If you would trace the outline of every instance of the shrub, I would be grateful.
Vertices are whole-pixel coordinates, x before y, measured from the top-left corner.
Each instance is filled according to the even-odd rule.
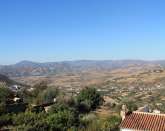
[[[50,110],[49,113],[58,113],[59,111],[70,110],[68,106],[62,103],[57,103],[53,105]]]
[[[7,111],[6,110],[6,104],[4,103],[0,103],[0,117],[3,113],[4,115]]]
[[[105,130],[117,130],[121,121],[121,118],[118,116],[115,115],[111,116],[104,121],[102,125],[102,128]]]
[[[47,89],[40,93],[39,94],[36,99],[36,103],[38,104],[42,104],[54,102],[54,98],[56,98],[58,94],[58,90],[55,88],[47,88]]]
[[[75,116],[74,112],[73,112],[69,110],[62,110],[64,111],[59,111],[56,113],[52,114],[48,116],[47,120],[51,128],[51,130],[60,131],[65,131],[70,128],[74,126],[76,126],[77,120]]]
[[[81,127],[85,128],[89,126],[88,125],[97,119],[96,115],[91,113],[91,114],[82,115],[80,119],[80,127],[83,128]]]
[[[135,102],[131,101],[127,101],[129,102],[125,102],[125,103],[127,107],[130,112],[134,111],[138,109],[138,107]]]
[[[28,112],[24,112],[26,113],[21,113],[17,115],[15,115],[17,114],[13,115],[13,124],[16,128],[16,129],[20,130],[35,131],[41,130],[41,131],[48,128],[49,127],[46,121],[46,115],[43,113],[35,114],[37,113]]]
[[[7,101],[8,99],[13,98],[14,94],[11,90],[6,87],[0,87],[0,103],[3,103]]]
[[[87,88],[83,89],[77,97],[77,105],[79,110],[80,110],[81,112],[83,107],[86,111],[86,109],[89,110],[87,109],[91,110],[95,110],[98,106],[102,104],[103,100],[103,98],[102,98],[100,93],[98,92],[96,92],[98,91],[94,88],[85,87]]]
[[[12,119],[11,115],[7,114],[5,115],[1,115],[0,118],[0,127],[5,126],[11,125],[12,123]]]

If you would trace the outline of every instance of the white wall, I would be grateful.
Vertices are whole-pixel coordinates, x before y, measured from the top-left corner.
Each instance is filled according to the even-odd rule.
[[[134,131],[136,130],[126,129],[120,129],[120,131]]]

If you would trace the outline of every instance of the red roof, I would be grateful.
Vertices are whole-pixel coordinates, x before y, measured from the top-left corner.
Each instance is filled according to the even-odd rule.
[[[156,131],[165,131],[165,114],[161,114],[149,113],[137,112],[133,112],[133,113],[127,116],[126,117],[122,122],[120,126],[120,128],[125,129],[143,130]]]

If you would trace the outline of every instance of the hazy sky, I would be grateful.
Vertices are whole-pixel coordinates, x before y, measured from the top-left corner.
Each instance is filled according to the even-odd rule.
[[[1,0],[0,3],[0,64],[8,64],[15,63],[21,60],[44,61],[57,61],[83,59],[165,59],[165,0]]]

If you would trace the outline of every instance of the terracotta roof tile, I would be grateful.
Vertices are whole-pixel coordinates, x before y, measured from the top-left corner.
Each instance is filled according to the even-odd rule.
[[[122,122],[120,126],[120,128],[125,129],[143,130],[152,131],[165,131],[165,114],[157,114],[149,113],[137,112],[133,112],[133,113],[127,116],[126,117]]]

